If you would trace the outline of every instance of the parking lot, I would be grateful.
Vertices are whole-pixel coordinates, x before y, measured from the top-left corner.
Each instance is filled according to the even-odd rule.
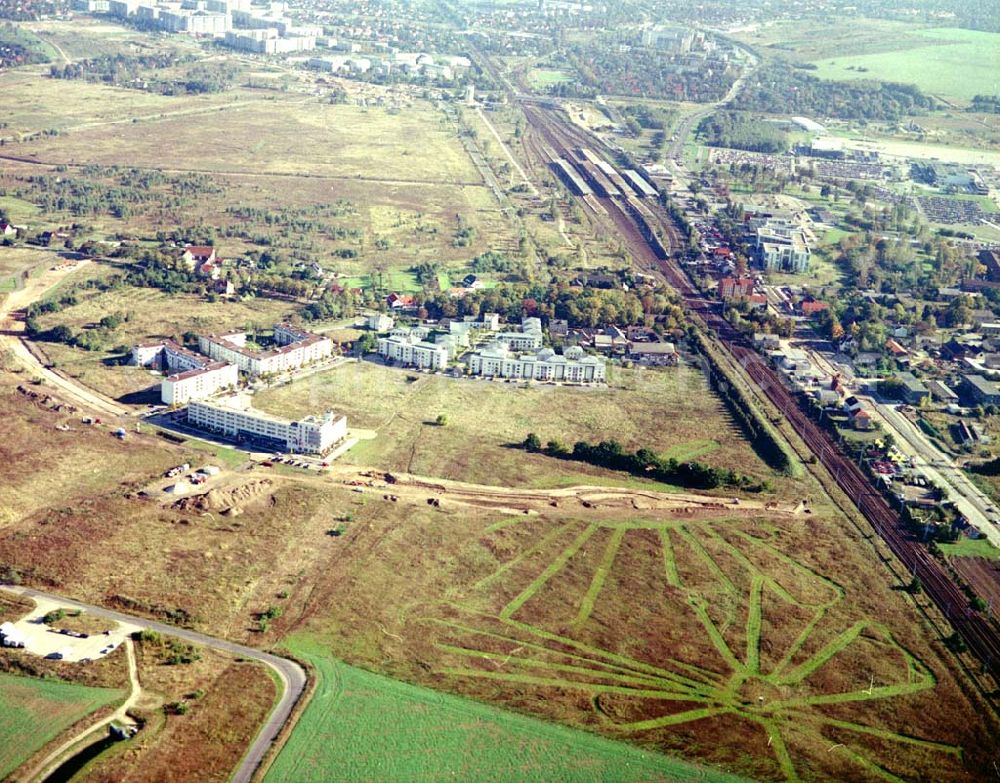
[[[84,663],[100,658],[116,649],[123,641],[141,627],[109,622],[114,628],[106,633],[87,635],[62,632],[57,623],[51,626],[43,623],[41,619],[51,612],[66,608],[51,600],[35,598],[36,607],[27,615],[12,623],[14,632],[23,643],[26,651],[41,657]]]

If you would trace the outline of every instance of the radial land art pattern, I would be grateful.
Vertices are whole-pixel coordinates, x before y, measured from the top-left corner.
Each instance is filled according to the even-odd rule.
[[[765,523],[714,519],[552,522],[538,517],[504,520],[486,529],[480,541],[502,565],[455,600],[437,608],[421,622],[434,633],[443,675],[492,682],[544,698],[546,693],[567,693],[589,702],[591,725],[642,741],[658,730],[672,731],[704,721],[744,722],[773,755],[769,770],[776,779],[801,780],[851,774],[851,779],[901,781],[898,769],[950,769],[961,765],[961,748],[891,729],[894,705],[937,685],[933,672],[898,642],[883,624],[852,614],[843,587],[781,551],[780,530]]]

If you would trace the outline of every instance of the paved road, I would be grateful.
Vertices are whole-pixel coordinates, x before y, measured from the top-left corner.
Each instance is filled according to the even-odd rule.
[[[895,433],[898,445],[905,451],[912,451],[917,457],[917,466],[925,476],[947,492],[949,497],[969,520],[978,529],[995,545],[1000,547],[1000,529],[990,520],[993,515],[985,510],[993,506],[992,502],[978,490],[949,456],[942,453],[911,421],[892,406],[872,401],[873,405],[884,420],[888,423],[890,431]]]
[[[869,396],[857,393],[857,388],[845,374],[848,389],[857,394],[879,418],[886,432],[894,436],[898,448],[904,453],[914,458],[915,467],[923,476],[947,492],[948,496],[971,523],[995,545],[1000,547],[1000,528],[991,520],[997,514],[986,510],[993,507],[992,501],[979,490],[955,463],[950,456],[940,451],[912,421],[898,411],[894,405],[882,403]],[[833,375],[843,371],[835,366],[828,357],[806,346],[800,346],[805,348],[816,365]]]
[[[697,123],[715,111],[731,102],[742,89],[746,82],[748,77],[756,68],[759,60],[747,51],[749,61],[743,73],[734,83],[723,98],[719,101],[697,110],[682,120],[675,133],[675,137],[668,150],[667,158],[680,161],[683,155],[683,148],[687,138]]]
[[[270,667],[277,675],[283,685],[283,693],[235,772],[231,778],[232,783],[248,783],[277,737],[304,691],[307,681],[305,671],[293,661],[232,642],[174,626],[84,603],[55,594],[24,587],[3,587],[2,589],[31,598],[37,597],[57,601],[65,607],[81,609],[92,615],[152,630],[215,650],[258,661]]]

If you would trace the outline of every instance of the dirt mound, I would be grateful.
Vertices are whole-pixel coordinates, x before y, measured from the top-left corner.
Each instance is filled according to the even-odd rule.
[[[271,479],[266,478],[247,482],[239,486],[230,488],[216,488],[201,494],[181,499],[172,504],[171,509],[198,513],[213,512],[235,515],[241,512],[243,508],[252,503],[270,499],[269,489],[273,483]]]
[[[18,392],[36,404],[47,409],[57,412],[63,412],[74,413],[79,410],[74,406],[63,402],[46,393],[35,391],[23,385],[20,385],[16,387]]]

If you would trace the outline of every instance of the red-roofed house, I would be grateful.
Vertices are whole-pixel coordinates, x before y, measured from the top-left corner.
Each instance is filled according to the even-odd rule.
[[[390,308],[394,310],[411,309],[415,307],[415,297],[410,295],[391,293],[387,298],[387,303]]]
[[[219,264],[213,261],[209,261],[200,264],[196,267],[196,271],[199,276],[209,278],[216,281],[220,276],[221,272]]]
[[[829,308],[829,303],[813,300],[809,300],[801,302],[800,309],[802,314],[808,317],[812,317],[821,312],[827,311]]]
[[[754,283],[753,278],[747,277],[725,277],[719,280],[718,289],[719,297],[725,301],[736,298],[748,298],[753,293]]]
[[[889,352],[895,356],[900,357],[908,355],[908,351],[895,340],[890,338],[886,343],[886,347]]]
[[[187,246],[180,259],[192,270],[199,265],[216,262],[216,252],[214,247],[208,246]]]

